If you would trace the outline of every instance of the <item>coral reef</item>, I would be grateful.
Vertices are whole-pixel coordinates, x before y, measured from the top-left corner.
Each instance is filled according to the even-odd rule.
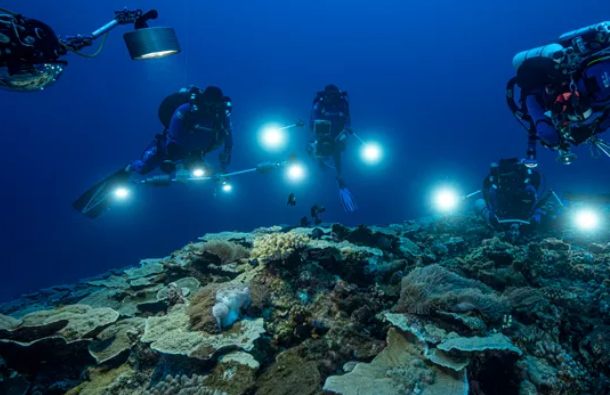
[[[610,249],[606,232],[582,236],[532,233],[515,238],[492,232],[473,217],[433,217],[384,226],[293,228],[285,232],[281,227],[259,228],[252,232],[227,232],[206,235],[163,258],[142,260],[137,266],[112,271],[76,284],[55,286],[0,305],[0,395],[142,395],[146,394],[269,395],[373,394],[378,395],[609,395],[610,383]]]
[[[287,259],[295,252],[306,247],[307,244],[310,239],[307,235],[301,233],[291,232],[286,233],[269,233],[260,235],[255,238],[252,251],[251,252],[251,258],[259,259],[268,261],[283,260]]]

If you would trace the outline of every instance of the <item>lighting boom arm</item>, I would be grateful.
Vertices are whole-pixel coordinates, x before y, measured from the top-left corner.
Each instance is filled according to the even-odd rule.
[[[93,45],[93,41],[103,36],[108,33],[116,27],[120,25],[134,24],[135,29],[138,29],[148,27],[147,21],[158,18],[158,12],[154,9],[143,14],[142,10],[129,10],[125,9],[120,11],[115,11],[115,18],[90,34],[88,35],[81,35],[69,36],[59,39],[62,45],[66,48],[72,51],[79,51],[84,48]]]
[[[463,198],[460,198],[464,201],[471,198],[472,197],[477,195],[482,192],[481,190],[477,190],[477,191],[471,193],[467,195],[461,197]]]
[[[218,181],[222,181],[228,178],[245,174],[254,173],[264,173],[272,171],[275,169],[288,165],[291,161],[278,162],[260,162],[256,167],[224,174],[202,177],[189,177],[185,180],[188,182],[199,182],[213,180]],[[140,184],[155,186],[168,186],[175,182],[183,182],[177,178],[173,178],[167,175],[161,175],[144,179],[139,181]]]

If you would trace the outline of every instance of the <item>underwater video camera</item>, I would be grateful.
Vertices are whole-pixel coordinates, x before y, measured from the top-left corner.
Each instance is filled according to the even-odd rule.
[[[62,37],[57,36],[51,27],[40,21],[28,18],[0,7],[0,88],[12,91],[25,92],[42,90],[52,85],[62,74],[68,63],[60,58],[70,52],[85,57],[91,58],[101,54],[107,34],[119,25],[134,24],[134,30],[125,33],[123,37],[132,60],[142,60],[158,58],[179,53],[181,50],[173,28],[165,27],[150,28],[147,22],[157,18],[158,14],[154,9],[145,13],[140,10],[128,10],[116,11],[113,20],[88,35],[81,35]],[[99,49],[93,56],[79,52],[84,48],[93,45],[93,41],[101,37],[105,37]]]

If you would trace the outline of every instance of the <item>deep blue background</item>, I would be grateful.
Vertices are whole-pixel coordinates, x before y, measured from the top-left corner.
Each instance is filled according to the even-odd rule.
[[[452,182],[467,192],[477,189],[492,160],[524,154],[526,136],[505,106],[505,83],[512,75],[511,61],[514,53],[549,42],[562,33],[610,18],[610,3],[601,1],[469,0],[389,1],[318,0],[144,1],[26,1],[7,0],[2,6],[51,24],[60,35],[90,32],[105,23],[123,6],[158,9],[160,16],[155,24],[175,27],[183,49],[180,55],[156,61],[131,62],[121,38],[126,28],[114,30],[102,55],[95,60],[69,56],[70,66],[59,82],[47,91],[24,94],[0,91],[0,124],[3,148],[0,157],[1,257],[0,300],[51,284],[69,282],[113,268],[137,263],[141,258],[163,256],[208,232],[254,228],[280,223],[296,223],[316,200],[329,208],[325,219],[350,224],[395,222],[429,213],[429,191],[440,182]],[[292,134],[290,150],[269,156],[257,143],[257,133],[266,122],[289,123],[308,118],[312,96],[330,82],[350,92],[353,128],[366,139],[379,141],[386,147],[384,164],[369,168],[359,161],[357,145],[350,145],[345,172],[361,210],[351,216],[342,212],[331,172],[323,174],[310,163],[308,181],[298,186],[288,184],[280,173],[236,179],[234,193],[213,200],[210,186],[139,190],[129,203],[92,222],[71,208],[71,202],[94,183],[137,157],[161,127],[156,116],[158,104],[166,95],[186,85],[218,85],[233,99],[236,142],[231,170],[250,166],[260,160],[281,159],[292,151],[303,154],[303,133]],[[592,161],[584,149],[577,163],[567,168],[554,163],[553,155],[540,149],[539,158],[550,185],[558,188],[602,189],[608,178],[604,160]],[[295,192],[300,202],[297,208],[285,207],[287,193]]]

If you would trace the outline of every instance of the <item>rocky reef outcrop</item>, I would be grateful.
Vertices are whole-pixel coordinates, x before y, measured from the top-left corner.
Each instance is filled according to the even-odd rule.
[[[0,395],[142,395],[146,394],[241,395],[318,395],[323,393],[346,395],[609,395],[610,387],[610,233],[576,237],[550,233],[522,235],[518,240],[492,232],[472,217],[438,217],[389,225],[350,228],[337,224],[312,228],[263,228],[247,233],[208,234],[163,258],[143,260],[136,266],[114,271],[70,285],[55,286],[0,305]]]

